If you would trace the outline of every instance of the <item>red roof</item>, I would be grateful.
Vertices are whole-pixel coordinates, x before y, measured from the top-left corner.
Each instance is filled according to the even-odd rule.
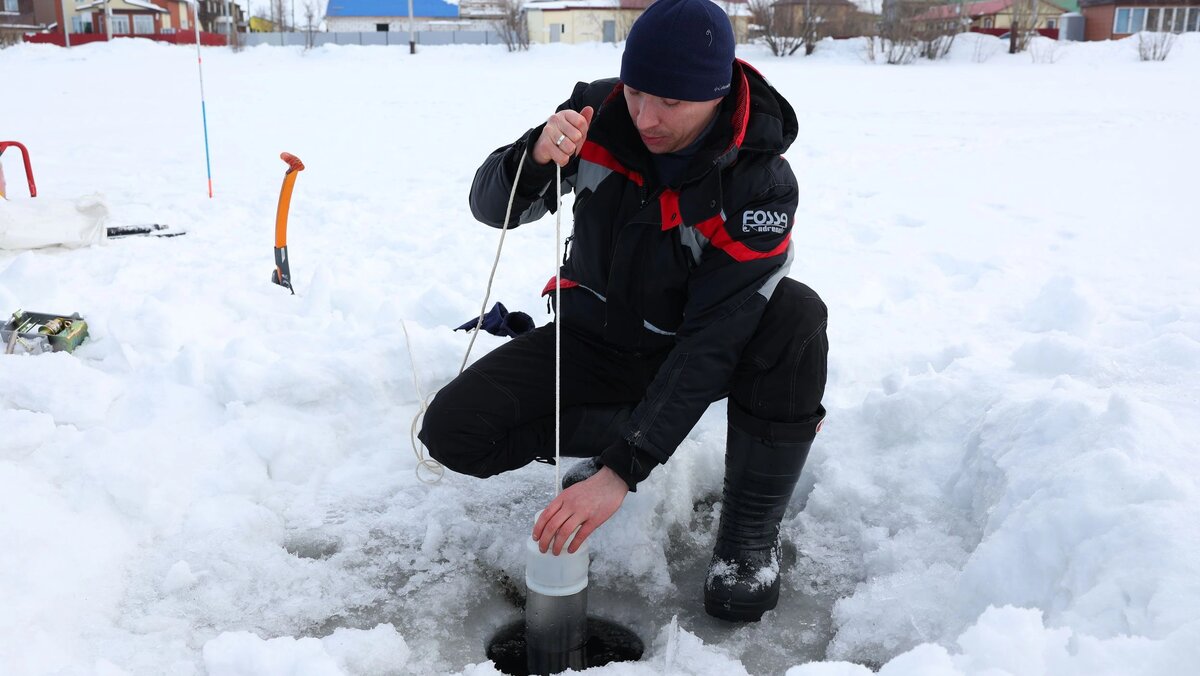
[[[1015,0],[986,0],[982,2],[943,5],[932,7],[927,11],[915,17],[914,20],[930,21],[935,20],[946,20],[961,16],[977,17],[997,14],[1011,7]]]
[[[942,5],[933,7],[913,19],[917,21],[926,21],[947,20],[962,16],[973,18],[995,15],[1008,10],[1013,4],[1015,0],[986,0],[981,2]],[[1068,10],[1051,2],[1044,2],[1045,5],[1058,9],[1064,13]]]

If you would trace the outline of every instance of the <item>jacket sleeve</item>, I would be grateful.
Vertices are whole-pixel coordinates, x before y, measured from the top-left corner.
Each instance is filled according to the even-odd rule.
[[[775,158],[765,188],[728,213],[728,221],[704,235],[710,239],[690,277],[684,320],[676,335],[676,343],[632,415],[625,438],[603,451],[600,461],[623,478],[632,491],[659,464],[666,462],[711,403],[725,395],[744,347],[748,343],[777,284],[787,274],[792,256],[791,227],[798,201],[796,180],[783,158]],[[754,216],[763,211],[757,223]]]
[[[508,203],[522,155],[528,150],[530,154],[524,161],[513,204],[509,228],[534,221],[556,210],[556,197],[553,185],[556,171],[553,162],[540,166],[532,159],[532,149],[545,127],[544,123],[529,130],[513,143],[492,152],[477,170],[470,192],[470,205],[474,218],[492,227],[502,227]],[[556,112],[568,109],[580,110],[587,105],[586,95],[591,85],[581,82],[576,85],[571,97],[557,108]],[[575,157],[562,171],[562,190],[564,194],[571,190],[579,159]]]

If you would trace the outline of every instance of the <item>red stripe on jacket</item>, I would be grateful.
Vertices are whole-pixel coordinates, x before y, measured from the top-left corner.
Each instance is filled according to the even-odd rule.
[[[638,186],[644,185],[644,180],[642,175],[625,167],[605,148],[589,140],[585,141],[579,157],[583,160],[594,163],[609,169],[624,176]]]
[[[545,296],[551,293],[555,290],[555,277],[551,277],[543,289],[540,295]],[[580,283],[563,278],[561,280],[561,288],[566,289],[578,286]]]
[[[737,83],[738,90],[737,95],[737,104],[732,116],[735,134],[730,147],[740,148],[747,132],[750,108],[749,84],[745,73],[739,71],[740,78]],[[738,61],[744,67],[749,67],[747,63]]]
[[[776,256],[786,252],[790,240],[791,232],[789,231],[781,243],[769,251],[765,252],[756,251],[742,243],[735,240],[729,235],[724,226],[724,219],[718,215],[696,225],[697,229],[715,246],[739,262],[744,262]]]
[[[660,194],[659,200],[661,213],[661,230],[666,231],[670,230],[682,224],[679,201],[679,194],[676,190],[666,189]]]

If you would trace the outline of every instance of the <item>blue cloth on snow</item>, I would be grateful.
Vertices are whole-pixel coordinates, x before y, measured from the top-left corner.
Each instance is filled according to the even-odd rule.
[[[528,314],[518,311],[510,312],[498,301],[483,317],[481,328],[489,333],[499,336],[515,337],[527,333],[535,328],[534,322]],[[469,331],[474,330],[479,322],[479,318],[475,318],[457,327],[455,331],[462,330]]]

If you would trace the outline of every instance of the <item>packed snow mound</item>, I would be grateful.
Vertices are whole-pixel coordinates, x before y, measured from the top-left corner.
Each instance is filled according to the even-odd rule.
[[[76,248],[98,244],[105,239],[108,208],[102,195],[92,194],[73,199],[36,198],[24,199],[0,199],[0,250],[19,250],[58,246]]]
[[[478,312],[499,233],[472,221],[466,193],[483,156],[545,119],[579,81],[617,74],[621,52],[608,45],[549,45],[510,55],[502,47],[358,48],[204,50],[215,199],[208,199],[194,50],[133,39],[69,49],[24,44],[0,51],[7,88],[3,132],[31,147],[41,196],[0,202],[0,217],[57,200],[64,228],[79,212],[70,196],[103,193],[114,223],[167,222],[187,238],[117,240],[104,247],[0,251],[0,319],[16,309],[83,314],[91,336],[75,353],[0,357],[0,542],[0,663],[12,674],[496,674],[483,649],[493,632],[519,617],[530,517],[550,499],[553,471],[539,464],[485,482],[453,474],[430,486],[419,480],[408,434],[424,400],[455,375],[470,337],[450,330]],[[760,46],[739,49],[796,107],[802,133],[786,155],[801,184],[793,275],[821,293],[830,309],[829,415],[783,524],[782,603],[759,623],[735,627],[704,616],[701,595],[721,506],[725,418],[716,404],[677,451],[591,540],[591,612],[633,628],[648,646],[642,662],[597,668],[596,674],[778,674],[808,676],[1184,674],[1200,662],[1200,458],[1200,309],[1194,176],[1200,35],[1185,34],[1164,63],[1139,63],[1136,41],[1048,45],[1011,57],[993,37],[960,36],[948,60],[895,68],[867,60],[864,40],[822,42],[812,57],[777,59]],[[555,267],[553,226],[539,222],[508,234],[493,299],[547,322],[538,293]],[[271,283],[273,227],[285,149],[306,162],[292,201],[288,247],[297,296]],[[137,132],[96,134],[58,92],[66,80],[96,119],[137,119]],[[504,343],[482,335],[475,356]]]

